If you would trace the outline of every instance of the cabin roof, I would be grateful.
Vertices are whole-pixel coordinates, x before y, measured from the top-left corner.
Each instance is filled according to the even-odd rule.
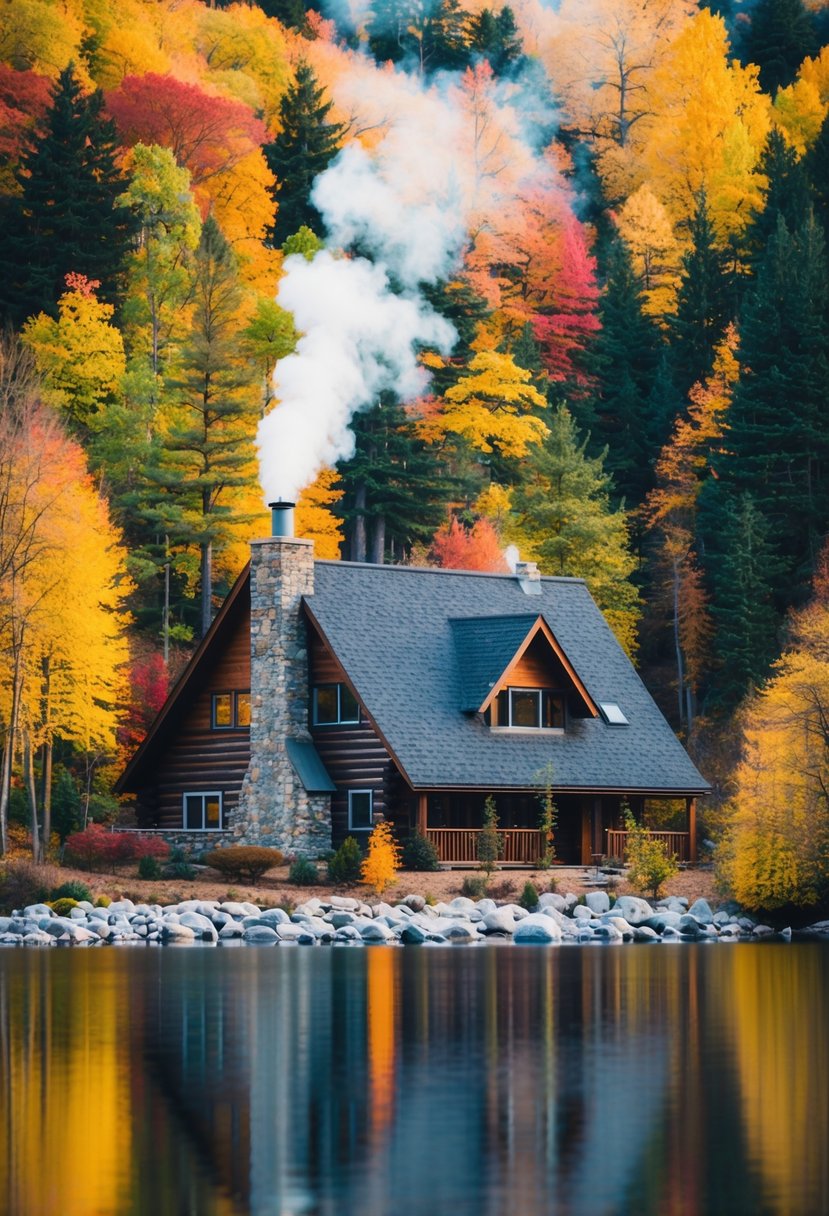
[[[580,579],[541,578],[541,591],[527,614],[527,596],[514,576],[321,561],[315,563],[315,590],[304,602],[413,788],[533,788],[550,763],[556,788],[695,794],[709,788],[662,715]],[[570,719],[566,732],[491,730],[476,712],[501,675],[540,615],[544,619],[593,705],[618,704],[629,724],[615,725],[601,715]]]

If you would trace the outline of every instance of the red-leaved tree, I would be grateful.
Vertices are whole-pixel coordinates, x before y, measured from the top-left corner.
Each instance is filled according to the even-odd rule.
[[[264,143],[267,135],[265,126],[244,103],[208,94],[197,85],[184,82],[171,76],[148,73],[142,76],[125,76],[119,87],[106,95],[107,110],[115,122],[121,139],[128,147],[138,143],[157,144],[171,149],[178,163],[190,171],[193,187],[197,188],[213,176],[237,164],[252,151]]]
[[[469,530],[454,515],[450,522],[442,526],[434,536],[431,549],[432,555],[438,565],[445,568],[504,573],[508,572],[508,567],[496,532],[491,523],[484,519],[478,520]]]
[[[50,101],[52,85],[49,79],[29,70],[17,71],[5,64],[0,64],[0,164],[14,162],[19,158],[27,134],[45,114]]]

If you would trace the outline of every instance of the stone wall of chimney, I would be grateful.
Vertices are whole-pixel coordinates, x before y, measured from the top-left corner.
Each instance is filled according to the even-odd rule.
[[[274,537],[252,543],[251,558],[251,759],[242,786],[239,803],[228,826],[235,844],[260,844],[279,848],[287,853],[314,855],[331,849],[330,795],[309,794],[304,788],[285,748],[285,738],[310,739],[308,728],[309,681],[306,625],[301,608],[301,598],[314,592],[313,542],[292,537]]]

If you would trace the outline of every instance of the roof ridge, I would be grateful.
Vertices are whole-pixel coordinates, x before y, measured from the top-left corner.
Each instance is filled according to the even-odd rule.
[[[381,564],[330,559],[315,559],[313,564],[343,568],[371,569],[388,572],[445,575],[493,579],[502,579],[517,580],[517,574],[482,571],[404,565],[400,564]],[[576,584],[587,585],[584,578],[572,576],[555,576],[541,575],[541,582]]]

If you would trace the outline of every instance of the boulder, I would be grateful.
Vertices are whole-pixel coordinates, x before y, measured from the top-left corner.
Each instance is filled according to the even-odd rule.
[[[20,940],[24,945],[33,946],[55,946],[57,938],[43,931],[38,930],[34,930],[23,935]]]
[[[346,925],[354,924],[357,918],[354,912],[343,910],[332,910],[325,915],[324,920],[329,923],[336,929],[338,929]]]
[[[316,941],[316,937],[307,924],[281,923],[275,926],[275,931],[280,942],[295,942],[299,944],[314,944]]]
[[[352,925],[344,925],[336,930],[334,934],[334,941],[339,942],[354,942],[362,944],[362,938],[358,930]]]
[[[654,910],[646,900],[639,897],[628,895],[618,896],[612,910],[614,914],[622,917],[632,926],[644,924],[654,915]]]
[[[231,920],[223,926],[219,931],[219,940],[224,942],[232,940],[238,940],[242,939],[246,931],[241,923],[235,920]]]
[[[339,896],[331,896],[328,901],[331,909],[336,909],[353,912],[357,912],[360,907],[360,902],[354,898]]]
[[[401,941],[407,945],[419,945],[424,943],[429,935],[429,931],[423,928],[420,924],[415,921],[411,921],[404,926],[401,935]]]
[[[658,934],[662,935],[668,927],[678,930],[681,918],[681,914],[673,911],[666,910],[664,911],[658,911],[652,916],[642,923],[653,930]]]
[[[549,906],[554,908],[558,912],[565,913],[569,910],[566,898],[558,893],[552,892],[543,892],[539,897],[539,907],[542,908]]]
[[[487,933],[501,933],[509,935],[513,935],[516,925],[516,921],[510,912],[505,908],[498,908],[486,914],[483,922]]]
[[[619,929],[613,924],[605,922],[601,922],[591,926],[594,937],[607,942],[622,942],[623,936]]]
[[[688,908],[688,914],[694,916],[697,921],[702,925],[709,925],[714,923],[714,915],[708,901],[703,898],[699,898]]]
[[[471,919],[472,915],[477,911],[477,907],[474,901],[466,897],[461,897],[454,898],[446,907],[446,912],[441,911],[441,915],[448,915],[452,917],[462,917],[465,919]]]
[[[609,911],[610,905],[609,897],[607,891],[599,890],[587,892],[584,897],[586,906],[599,915]]]
[[[760,938],[768,937],[773,935],[775,931],[772,927],[762,924],[758,924],[753,928],[752,936]]]
[[[466,921],[456,920],[451,922],[441,929],[442,936],[448,941],[456,943],[467,943],[478,940],[480,936],[474,923],[470,921]]]
[[[596,914],[588,907],[584,905],[576,904],[572,910],[572,917],[574,920],[587,922],[593,919]]]
[[[219,910],[236,920],[241,920],[242,918],[251,914],[249,905],[233,901],[227,901],[219,904]],[[258,909],[256,909],[254,914],[258,915]]]
[[[260,921],[265,924],[275,927],[280,924],[288,924],[292,919],[284,909],[280,908],[264,909],[260,914]]]
[[[193,943],[196,939],[196,935],[193,929],[176,921],[165,918],[160,934],[160,939],[166,943]],[[113,931],[114,935],[118,935],[117,927],[113,927]]]
[[[490,913],[495,911],[498,907],[497,903],[493,900],[489,898],[482,898],[477,901],[476,906],[477,910],[484,918]]]
[[[414,912],[420,912],[424,910],[425,906],[425,900],[423,896],[414,894],[408,894],[402,902]]]
[[[55,915],[54,911],[44,903],[37,903],[23,908],[23,917],[30,920],[38,921],[44,918],[50,918]]]
[[[533,913],[524,918],[516,927],[512,938],[517,944],[556,943],[561,941],[561,930],[553,918],[542,913]]]
[[[646,925],[636,925],[633,931],[634,937],[634,941],[643,942],[641,941],[650,942],[659,941],[659,935],[653,929]]]
[[[621,936],[623,940],[634,940],[634,931],[633,927],[624,917],[615,915],[615,907],[611,912],[601,918],[601,923],[609,925],[616,929]]]
[[[702,936],[700,925],[696,918],[688,914],[685,914],[680,917],[678,928],[679,932],[682,937],[695,939]]]
[[[244,929],[242,939],[246,944],[263,945],[273,945],[280,940],[276,930],[270,926],[259,923]]]
[[[383,921],[373,920],[366,923],[360,923],[358,930],[363,941],[368,944],[382,944],[394,939],[394,935],[391,929]]]
[[[125,915],[131,914],[135,912],[135,903],[130,899],[125,898],[112,902],[109,906],[109,911],[110,915],[121,913]],[[199,901],[193,901],[195,904]]]
[[[215,942],[218,938],[217,930],[209,918],[195,911],[185,911],[179,918],[179,924],[192,929],[197,940]]]

